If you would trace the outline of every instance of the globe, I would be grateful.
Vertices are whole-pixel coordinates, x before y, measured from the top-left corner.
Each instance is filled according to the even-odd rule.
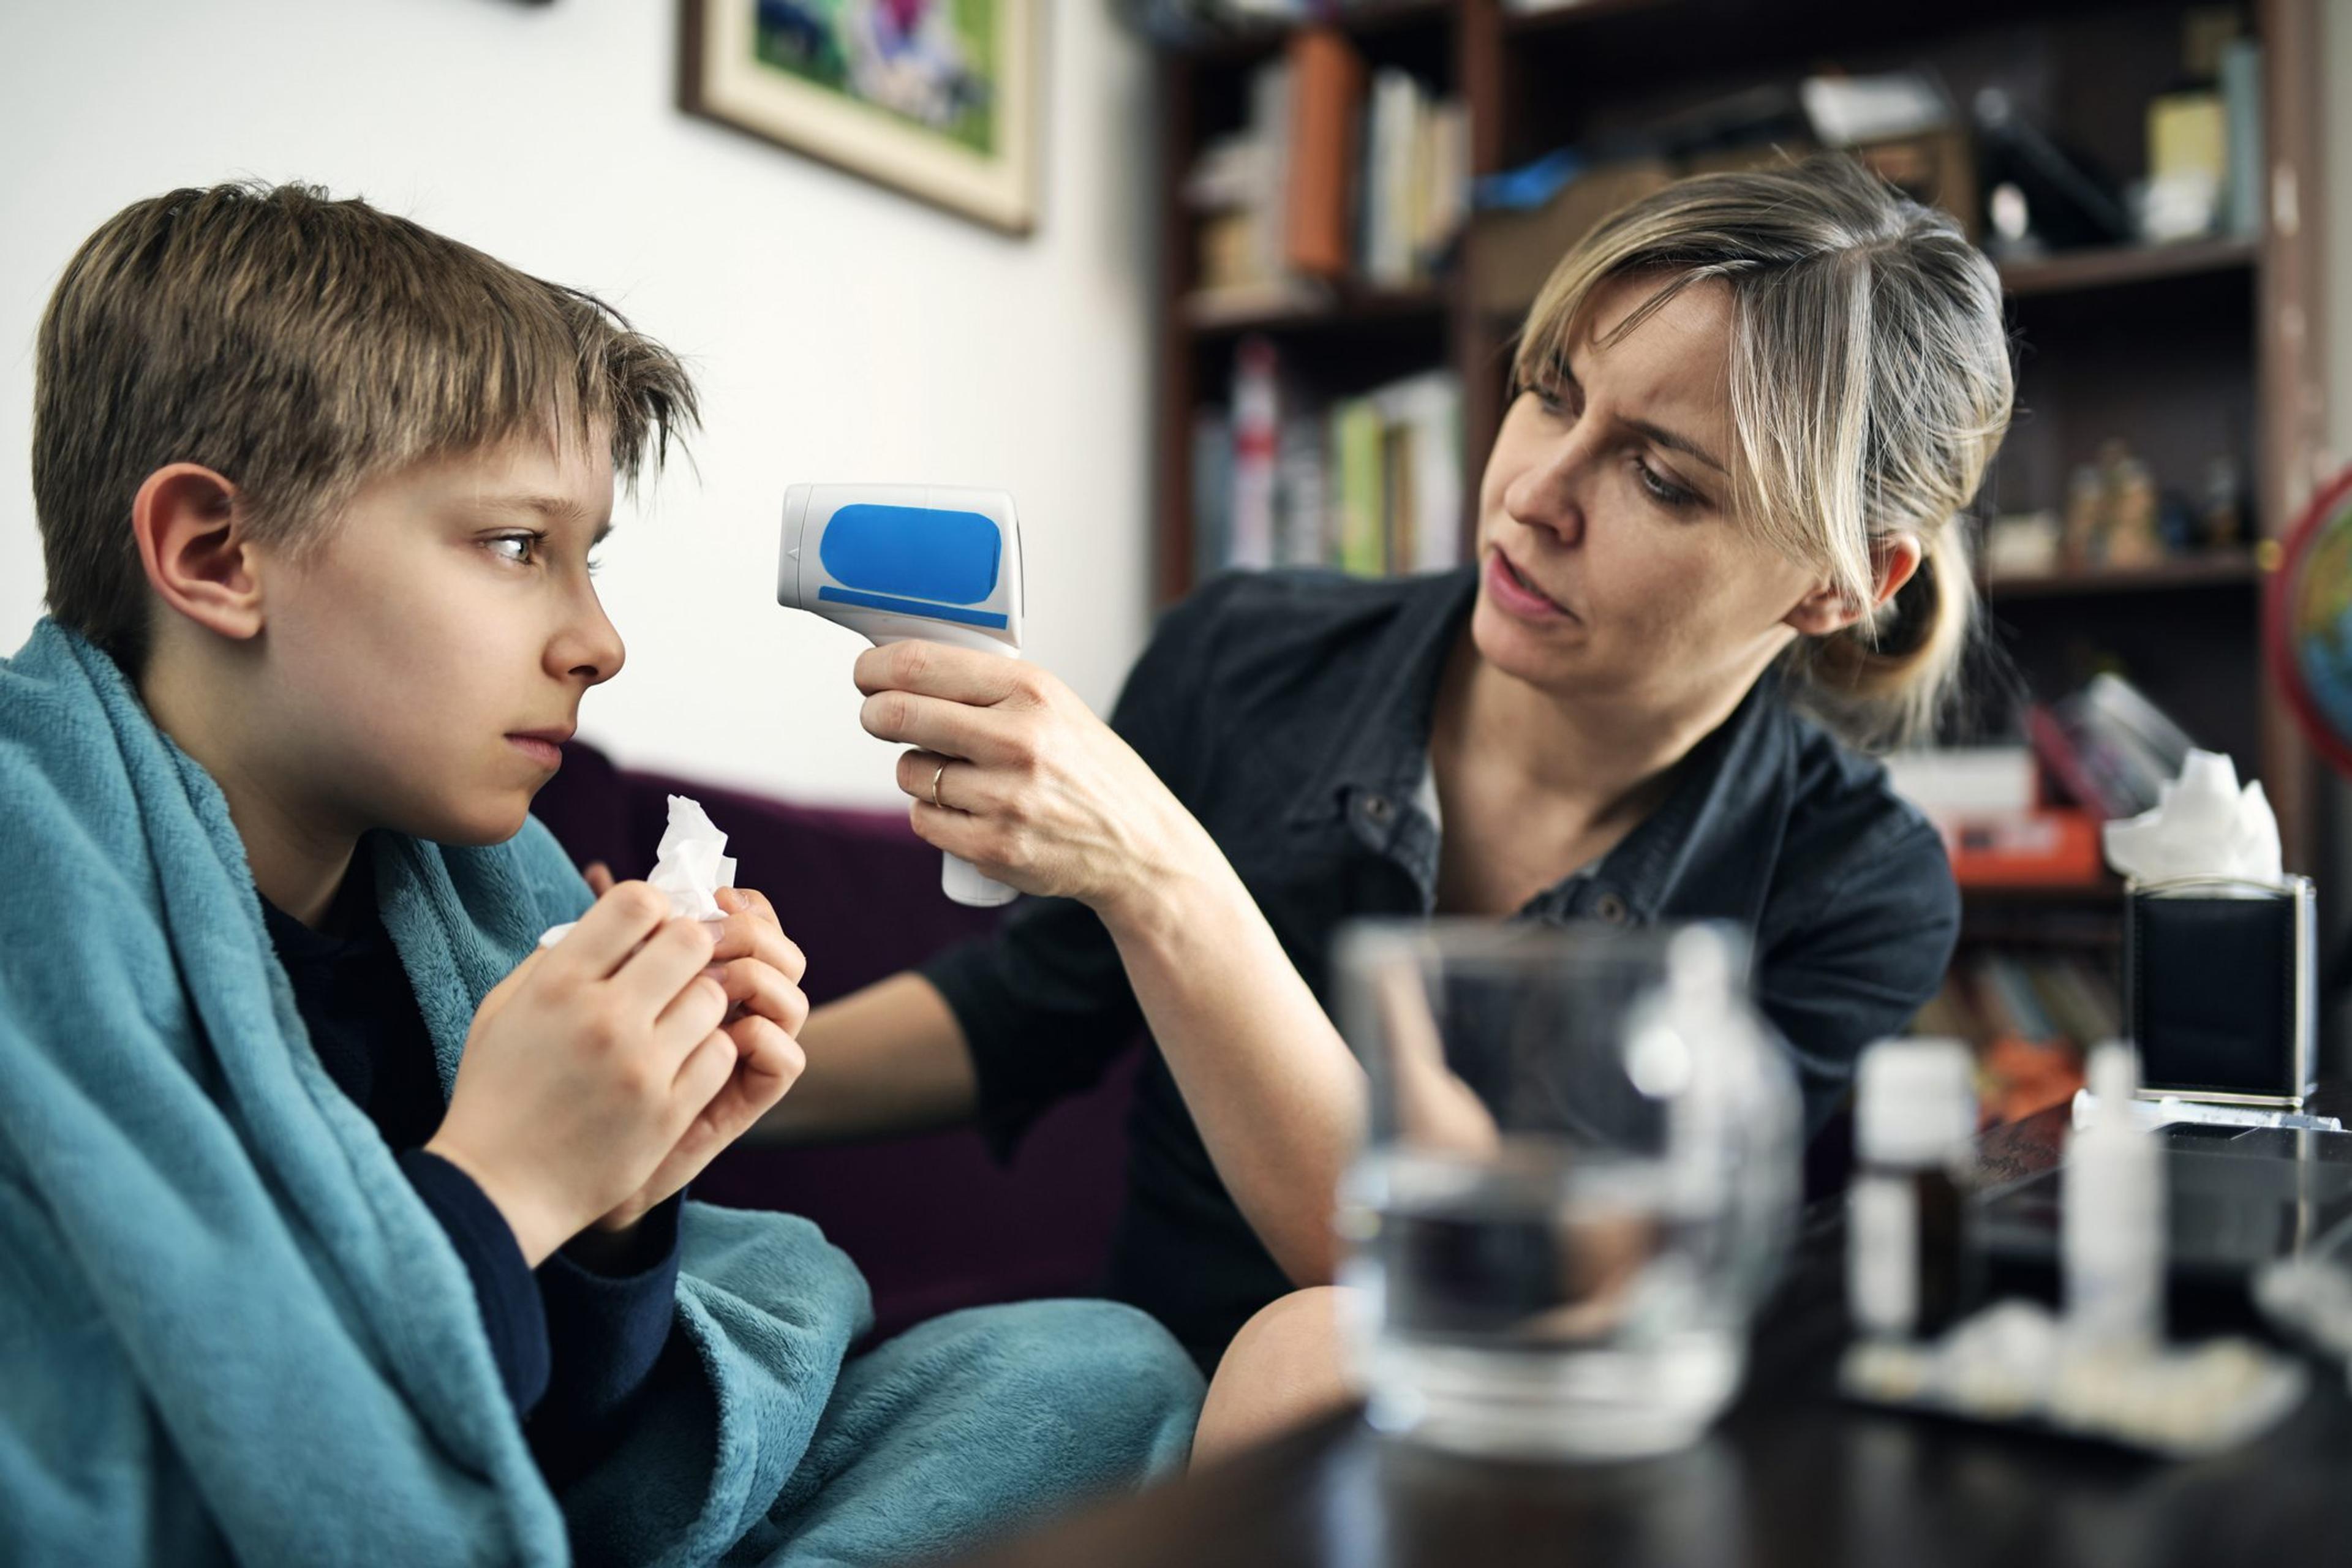
[[[2314,750],[2338,771],[2352,775],[2352,469],[2319,491],[2288,531],[2265,597],[2265,637],[2272,672]]]

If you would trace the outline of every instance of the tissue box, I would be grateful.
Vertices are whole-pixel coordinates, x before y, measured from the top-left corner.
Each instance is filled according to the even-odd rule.
[[[2316,1017],[2314,993],[2315,931],[2314,887],[2308,878],[2288,877],[2273,882],[2202,877],[2126,884],[2124,970],[2126,1026],[2141,1055],[2143,1097],[2168,1095],[2225,1103],[2301,1108],[2315,1084]]]

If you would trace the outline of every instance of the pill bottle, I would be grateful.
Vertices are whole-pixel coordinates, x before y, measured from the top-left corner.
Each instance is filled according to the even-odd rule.
[[[1925,1038],[1885,1041],[1864,1052],[1858,1073],[1855,1121],[1856,1173],[1849,1194],[1848,1304],[1857,1331],[1874,1338],[1912,1339],[1937,1336],[1961,1314],[1975,1293],[1972,1257],[1966,1244],[1961,1174],[1976,1129],[1977,1105],[1971,1053],[1958,1040]]]

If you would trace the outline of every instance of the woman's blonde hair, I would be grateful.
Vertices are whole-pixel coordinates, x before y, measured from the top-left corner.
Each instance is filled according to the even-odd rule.
[[[1605,340],[1622,339],[1689,283],[1719,279],[1733,299],[1729,372],[1730,405],[1739,453],[1734,514],[1788,558],[1822,573],[1855,605],[1874,599],[1874,542],[1899,531],[1917,536],[1924,554],[1918,572],[1895,597],[1840,634],[1800,639],[1788,658],[1807,704],[1857,743],[1880,746],[1923,735],[1953,693],[1977,603],[1960,510],[1971,500],[2011,416],[2013,379],[1998,275],[1949,216],[1908,200],[1845,155],[1823,155],[1774,169],[1701,176],[1678,182],[1612,215],[1562,258],[1531,307],[1514,360],[1516,384],[1533,384],[1566,356],[1601,282],[1628,274],[1657,274],[1663,287]]]

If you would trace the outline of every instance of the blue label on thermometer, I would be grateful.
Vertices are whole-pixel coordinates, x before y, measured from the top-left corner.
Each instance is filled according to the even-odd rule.
[[[932,602],[841,589],[828,584],[820,588],[817,597],[823,601],[997,629],[1007,627],[1008,616],[1004,614],[974,610]]]
[[[862,591],[862,597],[823,587],[819,598],[1002,627],[1007,621],[1002,614],[983,618],[976,612],[950,615],[938,606],[974,605],[986,601],[997,587],[1003,545],[996,521],[977,512],[860,502],[841,507],[826,522],[818,555],[826,574],[845,588]],[[876,596],[928,604],[880,604]]]

